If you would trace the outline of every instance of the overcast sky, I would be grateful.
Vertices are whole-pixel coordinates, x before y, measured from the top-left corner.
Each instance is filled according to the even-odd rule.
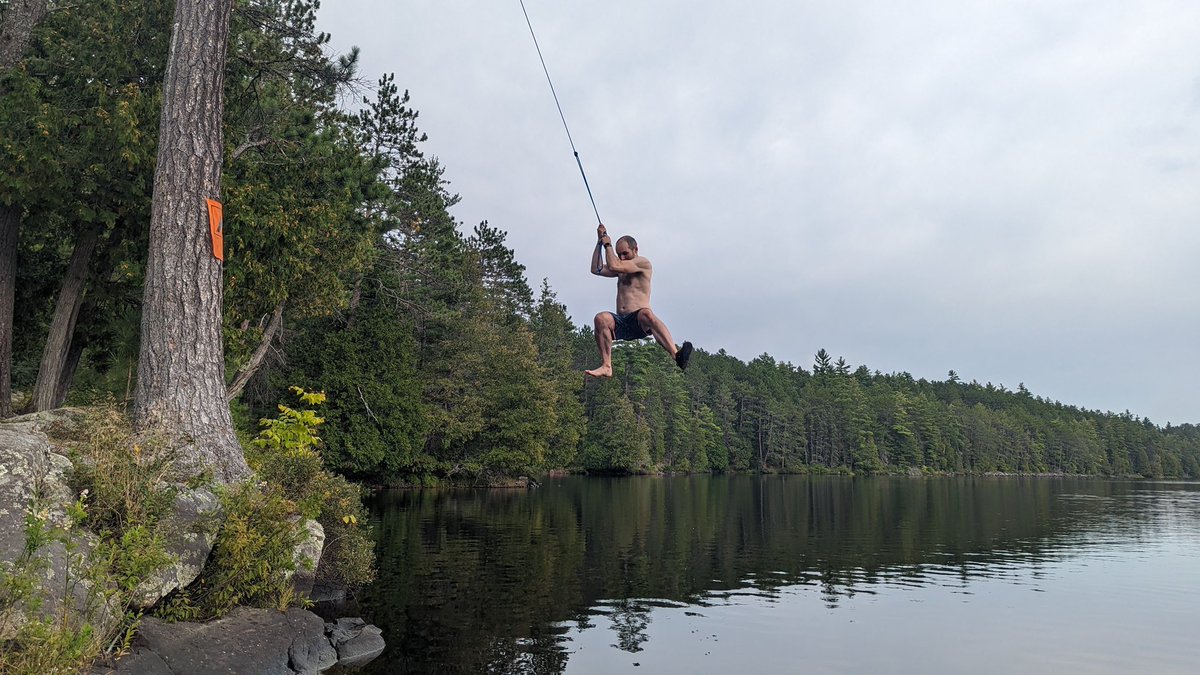
[[[756,0],[716,3],[675,0],[524,0],[602,217],[612,234],[632,233],[655,268],[653,305],[679,341],[749,360],[764,352],[809,369],[818,348],[874,369],[940,380],[953,368],[963,379],[1000,384],[1087,408],[1149,416],[1156,424],[1200,422],[1200,6],[1196,0]],[[483,219],[505,230],[535,289],[546,276],[578,324],[614,306],[615,283],[587,274],[596,220],[517,0],[326,0],[317,27],[332,34],[334,50],[362,47],[360,75],[371,81],[390,71],[420,113],[426,153],[439,157],[461,202],[452,212],[467,230]]]

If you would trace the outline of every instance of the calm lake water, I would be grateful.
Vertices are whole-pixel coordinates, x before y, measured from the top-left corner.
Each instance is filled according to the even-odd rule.
[[[570,478],[548,481],[537,491],[396,491],[375,498],[380,577],[352,608],[383,629],[388,649],[365,673],[750,673],[1200,673],[1200,484],[1039,478],[813,478],[797,476]]]

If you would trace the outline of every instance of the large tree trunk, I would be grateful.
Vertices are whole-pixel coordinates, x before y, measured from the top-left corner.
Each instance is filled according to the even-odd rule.
[[[81,235],[74,248],[60,292],[42,356],[30,406],[31,411],[53,410],[56,401],[61,401],[63,397],[59,395],[59,387],[62,381],[65,367],[83,298],[89,262],[99,239],[100,227],[88,227]]]
[[[224,68],[233,0],[176,0],[171,49],[165,79],[153,197],[134,414],[138,428],[155,431],[187,446],[179,461],[183,470],[210,470],[219,481],[232,482],[250,474],[232,426],[229,407],[225,399],[225,371],[222,340],[222,262],[213,257],[205,198],[218,199],[223,147],[222,122]]]
[[[3,15],[3,23],[0,27],[0,69],[6,69],[15,66],[24,54],[31,39],[33,30],[46,14],[48,4],[48,0],[12,0]]]
[[[14,300],[15,296],[16,258],[21,213],[19,207],[14,206],[8,207],[0,205],[0,420],[13,414],[12,401],[11,378]]]
[[[282,316],[286,300],[281,302],[275,307],[272,317],[264,331],[263,338],[249,360],[236,375],[233,382],[226,391],[226,401],[232,401],[242,392],[246,385],[261,366],[277,333],[282,325]]]
[[[66,357],[57,386],[55,398],[49,408],[54,409],[62,407],[68,394],[84,348],[84,341],[77,334],[72,341],[70,349]]]
[[[0,203],[0,419],[12,416],[11,367],[12,358],[13,312],[16,271],[16,255],[22,208],[17,204],[7,205]],[[0,23],[0,73],[16,66],[27,49],[32,37],[33,30],[45,15],[49,0],[11,0]],[[0,86],[0,99],[4,97],[5,91]]]

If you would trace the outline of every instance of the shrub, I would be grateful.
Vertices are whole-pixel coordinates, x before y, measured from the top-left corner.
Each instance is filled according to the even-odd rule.
[[[247,452],[247,460],[265,482],[278,486],[297,503],[300,514],[321,524],[325,533],[325,549],[317,573],[318,580],[329,584],[350,587],[362,586],[374,579],[374,545],[366,528],[367,514],[362,502],[361,487],[323,469],[322,459],[317,449],[321,441],[316,429],[325,421],[312,410],[296,410],[280,404],[278,417],[260,421],[262,429]],[[294,386],[290,389],[304,403],[314,406],[325,404],[325,393],[310,392]]]
[[[127,418],[111,401],[89,410],[78,429],[62,436],[71,450],[74,469],[70,482],[77,491],[88,490],[90,494],[88,523],[94,530],[118,533],[140,525],[153,526],[170,508],[178,490],[170,483],[175,453],[158,439],[136,439]]]
[[[287,574],[294,570],[293,552],[302,540],[302,533],[292,517],[295,512],[295,503],[283,497],[277,486],[248,482],[218,489],[226,516],[211,556],[200,575],[189,587],[170,596],[156,611],[160,617],[175,620],[202,620],[220,617],[239,606],[287,607],[294,599]]]
[[[260,482],[248,482],[220,490],[226,515],[211,558],[198,579],[186,589],[171,596],[157,612],[165,618],[191,620],[221,617],[239,605],[283,607],[296,601],[289,578],[296,566],[293,553],[305,536],[301,518],[318,520],[325,530],[325,548],[317,572],[318,580],[354,588],[374,579],[373,543],[365,526],[366,516],[359,487],[325,470],[317,448],[321,440],[316,431],[324,421],[313,409],[298,410],[280,404],[278,417],[260,420],[260,433],[246,448],[246,459]],[[291,387],[302,403],[312,406],[322,405],[326,395]]]

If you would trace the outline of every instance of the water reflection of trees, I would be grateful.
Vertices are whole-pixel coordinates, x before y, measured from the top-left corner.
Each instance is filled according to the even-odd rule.
[[[363,611],[384,630],[390,649],[371,672],[561,672],[569,657],[563,634],[602,622],[611,623],[617,648],[636,653],[645,642],[653,602],[708,603],[725,591],[752,588],[767,594],[798,583],[815,586],[828,607],[882,582],[967,584],[977,576],[1000,576],[1046,563],[1090,538],[1115,530],[1130,538],[1155,525],[1144,510],[1123,507],[1131,485],[1101,481],[1004,478],[862,479],[745,476],[726,478],[569,479],[551,482],[537,491],[437,491],[389,493],[377,499],[380,581],[363,600]]]
[[[630,599],[625,598],[613,603],[609,615],[613,630],[616,634],[617,642],[613,646],[626,652],[635,653],[642,650],[641,645],[648,639],[647,630],[650,623],[650,606]]]

